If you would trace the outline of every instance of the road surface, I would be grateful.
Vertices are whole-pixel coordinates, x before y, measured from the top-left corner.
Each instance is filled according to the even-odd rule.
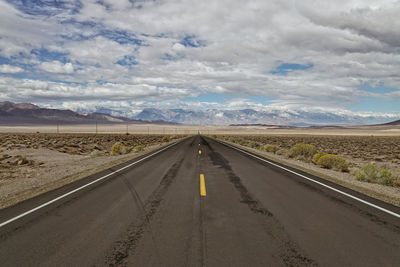
[[[308,175],[312,179],[334,187],[338,192],[293,173],[258,159],[206,137],[194,136],[140,161],[135,160],[24,202],[0,212],[0,266],[400,266],[400,219],[394,215],[400,214],[400,209]],[[352,198],[339,192],[349,193]]]

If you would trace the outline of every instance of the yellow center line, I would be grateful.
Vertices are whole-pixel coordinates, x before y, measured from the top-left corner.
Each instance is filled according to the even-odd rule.
[[[200,195],[202,196],[206,196],[206,192],[205,179],[204,174],[200,174]]]

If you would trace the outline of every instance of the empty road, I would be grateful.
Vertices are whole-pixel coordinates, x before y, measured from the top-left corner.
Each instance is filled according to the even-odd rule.
[[[0,212],[0,266],[273,266],[400,266],[400,209],[308,175],[312,179],[341,191],[337,191],[309,180],[300,175],[273,165],[206,137],[195,135],[141,161],[137,159],[11,207]]]

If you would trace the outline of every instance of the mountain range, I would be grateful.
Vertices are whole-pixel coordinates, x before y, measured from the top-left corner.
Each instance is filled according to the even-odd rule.
[[[275,109],[260,111],[251,109],[233,110],[218,110],[214,109],[194,111],[195,110],[171,109],[163,109],[147,108],[138,114],[133,118],[144,120],[160,120],[185,124],[217,125],[250,124],[269,125],[292,126],[299,126],[352,125],[380,124],[390,122],[398,118],[392,115],[384,115],[359,114],[346,112],[340,113],[318,110],[314,111],[298,110],[283,110]]]
[[[400,120],[393,115],[377,114],[378,115],[350,113],[346,112],[340,113],[318,110],[314,111],[298,110],[286,110],[274,109],[257,111],[252,109],[230,110],[219,110],[215,109],[203,110],[163,109],[147,108],[138,113],[130,118],[124,117],[124,113],[120,111],[115,111],[101,107],[97,108],[96,112],[64,110],[44,108],[38,106],[30,103],[19,103],[5,102],[0,102],[0,124],[53,124],[58,122],[63,123],[77,124],[82,123],[135,123],[182,124],[205,125],[253,125],[276,126],[323,126],[334,125],[338,126],[349,125],[374,125],[378,124],[393,125],[400,125]]]
[[[65,110],[42,108],[33,104],[27,103],[22,103],[18,104],[5,101],[7,102],[0,102],[0,124],[53,124],[58,122],[63,123],[77,124],[84,123],[97,123],[95,122],[104,123],[145,123],[144,121],[121,117],[117,117],[102,113],[94,112],[96,113],[83,114],[69,110]]]

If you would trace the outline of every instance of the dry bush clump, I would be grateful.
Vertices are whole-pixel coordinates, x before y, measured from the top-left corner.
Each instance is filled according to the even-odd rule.
[[[247,147],[248,146],[252,148],[258,149],[262,146],[257,142],[253,141],[251,141],[247,143]]]
[[[278,147],[273,145],[265,145],[264,148],[264,150],[268,152],[275,153],[278,151]]]
[[[134,152],[140,152],[144,150],[144,147],[140,145],[138,145],[133,148]]]
[[[327,155],[329,153],[323,152],[319,152],[315,154],[312,159],[313,163],[318,164],[318,160],[323,156]]]
[[[311,159],[313,156],[313,155],[317,153],[317,149],[316,146],[310,144],[298,143],[299,144],[295,144],[293,147],[292,146],[288,152],[288,157],[293,158],[305,160]]]
[[[389,169],[388,169],[384,167],[380,167],[374,164],[366,164],[356,172],[356,179],[362,181],[364,181],[372,183],[376,183],[384,185],[393,185],[393,184],[396,180],[396,179]]]
[[[92,157],[104,156],[105,155],[104,152],[103,152],[99,150],[96,149],[94,150],[90,153],[91,158]]]
[[[325,168],[329,169],[333,169],[344,172],[348,172],[349,170],[349,166],[348,162],[344,158],[337,155],[329,154],[327,154],[322,156],[317,160],[317,164],[322,167]]]
[[[111,151],[111,155],[121,155],[130,153],[132,151],[132,147],[126,146],[120,143],[121,142],[117,142],[112,146]]]

